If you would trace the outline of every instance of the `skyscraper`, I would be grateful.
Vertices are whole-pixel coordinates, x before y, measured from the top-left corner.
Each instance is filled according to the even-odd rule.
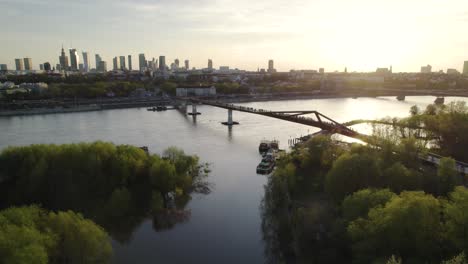
[[[31,71],[32,69],[32,59],[30,58],[24,58],[24,69],[28,71]]]
[[[139,70],[142,71],[146,68],[147,68],[147,62],[145,56],[145,54],[141,53],[143,54],[139,54]]]
[[[51,64],[49,62],[45,62],[43,65],[45,71],[51,71]]]
[[[213,68],[213,63],[211,59],[209,59],[208,62],[208,69],[212,70]]]
[[[95,54],[96,71],[97,69],[99,72],[100,61],[101,63],[102,59],[100,55],[99,54]]]
[[[44,70],[44,65],[43,64],[39,64],[39,68],[41,71]]]
[[[132,59],[131,55],[128,55],[128,70],[131,71],[132,71]]]
[[[7,65],[5,64],[0,64],[0,71],[7,71],[8,69]]]
[[[70,58],[70,66],[72,71],[77,71],[78,69],[79,62],[79,58],[78,53],[76,49],[71,49],[69,50]]]
[[[432,71],[432,66],[430,65],[426,65],[428,66],[422,66],[421,69],[421,73],[431,73]]]
[[[270,73],[271,73],[275,72],[274,65],[274,61],[270,59],[268,62],[268,70],[266,70]]]
[[[188,70],[189,68],[189,60],[185,60],[185,69]]]
[[[119,61],[120,59],[120,70],[124,70],[126,69],[125,60],[125,56],[120,56]]]
[[[175,59],[174,64],[175,64],[175,68],[178,69],[179,67],[179,62],[180,64],[179,59]]]
[[[114,57],[113,60],[113,70],[118,70],[120,66],[119,57]]]
[[[102,72],[107,72],[107,64],[106,62],[101,60],[100,62],[99,60],[99,64],[97,68],[97,71]]]
[[[83,67],[84,72],[88,72],[89,70],[89,66],[88,53],[86,52],[82,52],[83,60]]]
[[[165,71],[166,67],[165,58],[165,56],[161,56],[163,55],[159,56],[159,70],[161,71]]]
[[[16,71],[24,71],[24,68],[23,59],[15,59]]]
[[[468,61],[464,61],[463,73],[464,75],[468,75]]]
[[[59,57],[59,61],[61,70],[68,70],[69,65],[69,61],[68,58],[65,53],[63,46],[62,45],[61,55]]]

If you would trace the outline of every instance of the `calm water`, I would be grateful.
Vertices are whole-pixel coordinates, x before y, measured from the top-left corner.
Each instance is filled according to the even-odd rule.
[[[317,129],[293,123],[245,113],[234,112],[234,120],[240,122],[240,126],[234,126],[231,130],[219,123],[227,119],[227,110],[206,106],[199,106],[198,110],[203,114],[195,120],[175,110],[163,112],[149,112],[144,109],[128,109],[81,113],[45,115],[7,118],[0,118],[0,149],[10,146],[37,143],[65,143],[100,140],[109,141],[119,144],[130,144],[138,146],[148,146],[151,152],[160,153],[169,146],[176,146],[182,148],[188,153],[200,156],[201,160],[210,163],[212,171],[208,180],[215,185],[210,195],[194,195],[188,206],[192,213],[189,222],[176,225],[173,229],[160,232],[154,231],[150,220],[144,222],[134,231],[131,241],[126,244],[113,242],[116,263],[262,263],[264,260],[259,207],[266,178],[255,173],[255,169],[260,159],[258,152],[258,142],[263,139],[280,139],[282,149],[286,148],[288,139],[317,131]],[[323,99],[244,103],[240,105],[273,110],[317,110],[337,121],[342,122],[358,119],[370,119],[391,116],[402,117],[407,116],[411,106],[416,104],[422,107],[433,102],[434,97],[407,97],[406,102],[399,102],[394,98]],[[446,98],[446,102],[457,100],[468,101],[464,98]],[[367,131],[368,127],[360,126],[361,131]]]

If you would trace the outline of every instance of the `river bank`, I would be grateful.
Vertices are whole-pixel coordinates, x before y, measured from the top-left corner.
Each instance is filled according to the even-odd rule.
[[[294,100],[315,99],[361,98],[371,98],[395,96],[426,96],[468,97],[468,93],[444,93],[429,91],[411,91],[389,90],[372,92],[364,91],[357,93],[322,93],[318,92],[304,93],[287,93],[254,95],[218,95],[215,97],[204,98],[222,102],[233,103],[261,102]],[[136,108],[145,107],[151,107],[162,104],[167,105],[175,104],[174,102],[182,98],[150,98],[142,100],[138,99],[125,98],[119,101],[111,100],[107,101],[91,100],[85,100],[77,106],[67,107],[43,108],[37,108],[0,111],[0,117],[22,116],[31,115],[65,113],[96,111],[114,109]]]

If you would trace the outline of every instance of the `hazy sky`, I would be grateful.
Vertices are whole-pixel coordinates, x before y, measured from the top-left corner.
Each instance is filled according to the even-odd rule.
[[[189,58],[192,67],[206,67],[208,58],[212,58],[216,68],[222,65],[252,70],[266,68],[268,59],[274,59],[276,68],[283,71],[291,69],[314,69],[325,67],[327,71],[348,69],[348,71],[374,71],[376,67],[386,67],[393,65],[394,71],[419,71],[420,65],[431,64],[434,70],[453,68],[461,70],[464,60],[468,60],[468,0],[246,0],[41,0],[0,0],[0,36],[0,63],[7,63],[12,70],[15,58],[31,57],[35,68],[41,63],[49,60],[53,65],[57,64],[62,42],[66,48],[74,47],[80,52],[86,49],[91,55],[91,64],[94,68],[94,54],[99,52],[110,68],[114,56],[131,54],[136,67],[138,53],[145,53],[147,58],[165,55],[168,63],[178,58],[182,61]]]

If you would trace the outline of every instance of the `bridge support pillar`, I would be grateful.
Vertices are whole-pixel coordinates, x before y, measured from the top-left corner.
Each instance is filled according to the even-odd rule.
[[[232,109],[228,109],[228,121],[226,122],[222,122],[222,124],[230,126],[234,125],[238,125],[240,123],[233,121],[232,114]]]
[[[189,115],[193,115],[194,116],[202,114],[199,112],[197,112],[197,108],[195,103],[193,103],[192,106],[192,112],[187,114]]]

